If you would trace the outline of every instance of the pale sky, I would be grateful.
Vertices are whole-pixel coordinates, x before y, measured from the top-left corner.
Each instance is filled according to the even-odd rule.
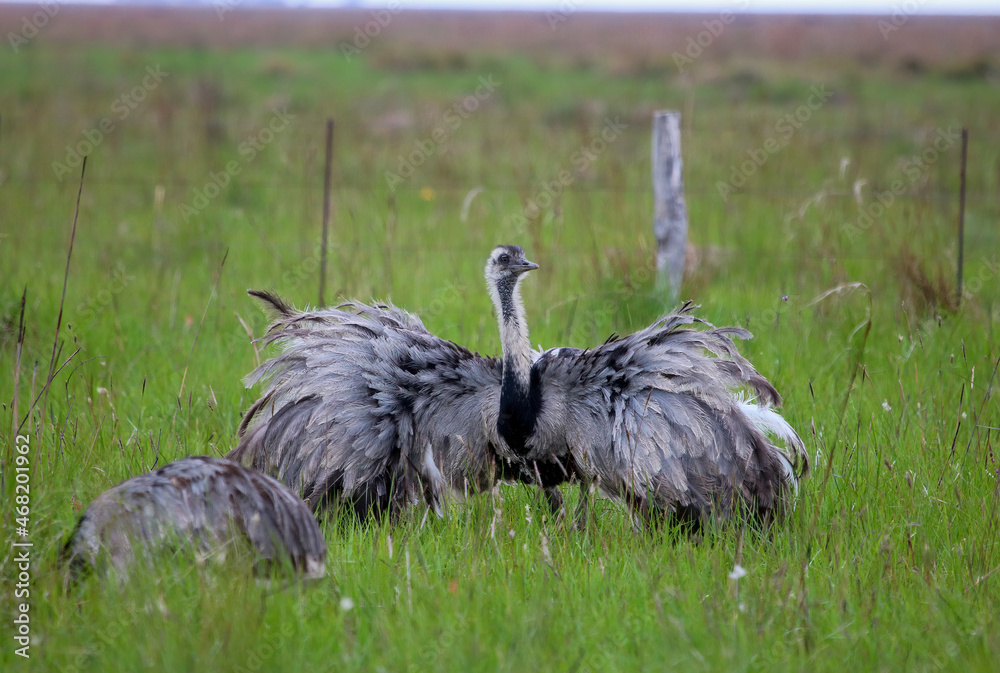
[[[714,13],[728,11],[755,13],[812,14],[873,14],[889,16],[894,15],[1000,15],[1000,0],[704,0],[444,0],[283,0],[286,4],[294,6],[351,6],[355,8],[378,8],[393,7],[405,9],[505,9],[572,12],[579,11],[656,11]],[[55,0],[63,3],[96,4],[119,4],[120,0]],[[163,4],[197,4],[200,0],[165,0]],[[212,5],[213,0],[201,0],[201,4]],[[26,0],[1,0],[22,2]]]
[[[566,12],[581,11],[682,11],[709,13],[727,11],[799,14],[808,13],[839,14],[870,14],[891,15],[895,12],[905,16],[914,14],[937,15],[943,14],[988,15],[1000,14],[1000,2],[996,0],[713,0],[706,1],[690,0],[566,0],[395,0],[394,5],[405,9],[436,8],[467,9],[471,8],[492,9],[531,9]],[[350,4],[361,7],[387,7],[389,2],[361,1]],[[339,2],[321,2],[305,2],[304,4],[343,4]]]

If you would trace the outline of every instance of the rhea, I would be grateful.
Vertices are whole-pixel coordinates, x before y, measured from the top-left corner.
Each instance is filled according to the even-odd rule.
[[[120,580],[126,578],[136,562],[153,562],[159,553],[189,549],[201,557],[223,561],[229,554],[248,553],[255,557],[255,569],[287,565],[306,577],[315,578],[323,575],[326,543],[311,512],[297,495],[272,478],[229,461],[213,457],[197,456],[178,460],[155,471],[128,479],[97,497],[83,515],[61,554],[61,559],[76,577],[89,568],[115,573]]]
[[[280,344],[284,349],[246,377],[248,387],[266,380],[267,388],[245,415],[231,458],[272,474],[302,495],[315,511],[334,503],[365,517],[396,513],[422,499],[440,514],[449,495],[459,498],[491,487],[499,480],[516,480],[544,487],[554,508],[560,501],[558,485],[575,478],[651,517],[692,519],[727,518],[741,505],[767,517],[782,507],[808,465],[801,439],[773,409],[781,403],[777,391],[737,351],[731,339],[751,336],[738,328],[717,329],[692,317],[690,303],[641,331],[588,350],[563,347],[539,353],[531,348],[519,289],[525,273],[538,268],[518,246],[498,246],[487,260],[485,277],[499,323],[502,357],[484,357],[431,334],[416,316],[389,305],[369,305],[351,301],[334,308],[299,312],[272,294],[252,291],[275,315],[263,342]]]
[[[594,349],[558,348],[539,353],[531,349],[519,287],[526,273],[537,268],[518,246],[498,246],[486,265],[486,278],[498,316],[503,356],[498,433],[511,460],[533,468],[542,487],[552,487],[574,475],[581,479],[585,495],[593,484],[608,496],[626,503],[642,518],[667,519],[699,525],[712,518],[727,519],[740,509],[769,520],[783,509],[809,466],[802,439],[774,409],[782,400],[773,386],[736,350],[732,338],[749,338],[751,333],[739,328],[716,328],[693,317],[690,302],[636,333],[619,339],[614,337]]]

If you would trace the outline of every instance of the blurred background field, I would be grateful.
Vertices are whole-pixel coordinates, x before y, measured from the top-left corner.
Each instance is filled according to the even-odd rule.
[[[363,47],[356,36],[376,18],[368,11],[287,12],[62,7],[38,35],[0,56],[0,437],[7,476],[18,431],[32,436],[33,659],[23,663],[5,646],[0,661],[50,670],[219,669],[335,669],[590,670],[685,667],[701,670],[992,670],[1000,654],[998,512],[1000,405],[996,400],[1000,285],[1000,19],[914,17],[883,37],[876,17],[741,16],[708,40],[699,37],[716,16],[546,14],[394,13]],[[534,343],[585,347],[643,326],[672,305],[656,288],[649,153],[652,113],[664,108],[681,110],[690,247],[683,291],[712,323],[747,325],[756,337],[741,348],[785,396],[785,415],[807,441],[815,469],[789,522],[764,538],[726,529],[703,543],[635,532],[619,507],[600,501],[594,528],[582,533],[546,519],[532,492],[512,486],[456,509],[450,521],[414,518],[379,526],[327,523],[330,578],[304,591],[269,592],[248,580],[183,565],[114,593],[97,583],[66,591],[54,555],[86,503],[118,481],[185,455],[228,452],[242,413],[255,397],[240,384],[258,357],[247,333],[261,334],[266,321],[244,290],[270,288],[300,306],[317,303],[325,120],[336,120],[327,298],[387,299],[420,315],[431,331],[486,354],[500,345],[482,278],[484,258],[497,242],[520,243],[541,267],[526,283],[525,298]],[[956,301],[959,128],[969,128],[964,297]],[[78,150],[89,153],[55,362],[60,369],[46,393],[79,176]],[[37,6],[1,5],[0,34],[18,33]],[[25,335],[18,365],[18,328],[25,289]],[[15,598],[6,580],[0,592],[5,614]],[[689,39],[709,42],[692,58]],[[734,563],[749,573],[731,580]]]

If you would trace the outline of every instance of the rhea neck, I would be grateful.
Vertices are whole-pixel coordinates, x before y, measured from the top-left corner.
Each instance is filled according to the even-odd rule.
[[[498,431],[512,451],[523,456],[528,451],[527,443],[534,431],[541,404],[541,390],[537,380],[532,380],[532,353],[519,288],[520,275],[506,274],[493,279],[489,286],[498,317],[502,350],[502,379],[498,425]]]
[[[525,315],[520,293],[520,281],[522,276],[506,275],[494,280],[490,289],[499,322],[505,387],[509,384],[527,391],[530,381],[530,371],[533,360]]]

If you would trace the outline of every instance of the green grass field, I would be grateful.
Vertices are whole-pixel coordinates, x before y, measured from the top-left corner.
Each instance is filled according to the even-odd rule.
[[[993,671],[1000,659],[1000,407],[998,387],[1000,91],[990,76],[935,69],[913,74],[851,62],[793,63],[771,58],[696,62],[693,76],[680,76],[671,64],[632,68],[471,52],[462,58],[380,58],[376,47],[347,61],[339,51],[69,48],[39,44],[5,57],[0,79],[0,450],[3,461],[2,537],[14,543],[16,434],[30,437],[30,597],[18,597],[15,548],[0,560],[0,669],[57,671],[548,670],[778,670]],[[511,485],[455,508],[447,521],[417,510],[393,525],[326,522],[328,577],[312,586],[278,590],[258,585],[244,568],[197,568],[180,558],[120,589],[94,581],[66,590],[55,558],[82,509],[105,488],[184,455],[225,454],[254,395],[240,381],[256,364],[248,333],[261,334],[266,320],[244,290],[270,288],[300,306],[317,304],[325,118],[336,119],[334,199],[326,296],[388,299],[421,315],[430,330],[484,353],[498,353],[500,343],[481,275],[485,257],[497,242],[520,243],[541,267],[524,285],[533,342],[586,347],[647,324],[671,305],[655,290],[649,148],[652,111],[682,109],[689,234],[698,261],[682,289],[712,323],[746,325],[756,336],[740,348],[785,396],[785,416],[805,439],[814,463],[792,516],[767,536],[727,528],[700,542],[634,530],[622,507],[601,499],[585,533],[548,520],[535,492]],[[956,307],[959,127],[970,128],[964,298]],[[61,299],[79,178],[75,147],[90,152],[63,304]],[[30,605],[30,660],[17,656],[15,613],[22,601]],[[17,345],[22,293],[26,291],[23,350]],[[570,184],[552,188],[564,170]]]

